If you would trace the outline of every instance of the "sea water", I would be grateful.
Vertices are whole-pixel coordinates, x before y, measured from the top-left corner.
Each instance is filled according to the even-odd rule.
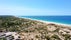
[[[46,21],[48,21],[60,23],[67,24],[71,25],[71,16],[21,16],[19,17],[24,17],[34,19]]]

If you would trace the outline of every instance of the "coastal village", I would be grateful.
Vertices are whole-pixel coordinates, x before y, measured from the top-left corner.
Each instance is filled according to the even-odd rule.
[[[71,26],[58,24],[52,23],[47,23],[36,20],[29,19],[14,17],[16,16],[0,16],[0,40],[71,40]]]

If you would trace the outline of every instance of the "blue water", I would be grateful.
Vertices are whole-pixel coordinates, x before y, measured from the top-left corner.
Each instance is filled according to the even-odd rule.
[[[20,16],[23,17],[35,19],[46,21],[48,21],[60,23],[67,24],[71,25],[71,16]]]

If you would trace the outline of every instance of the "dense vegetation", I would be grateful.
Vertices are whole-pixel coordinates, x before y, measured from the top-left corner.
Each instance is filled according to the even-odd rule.
[[[71,28],[70,27],[64,27],[63,25],[56,25],[56,24],[52,24],[51,22],[50,24],[46,24],[47,23],[39,22],[40,21],[30,20],[31,19],[19,18],[14,16],[0,16],[0,32],[18,32],[21,35],[21,37],[24,36],[25,38],[22,39],[22,40],[37,40],[38,39],[38,40],[70,40],[71,39],[71,34],[68,34],[71,33],[70,31],[71,31]],[[33,35],[33,38],[31,38],[31,35]],[[66,30],[64,30],[65,28]],[[66,30],[68,30],[67,32]],[[64,32],[65,34],[63,34]],[[27,36],[26,38],[25,36]],[[28,34],[26,35],[26,34]],[[28,36],[29,35],[29,36]],[[2,39],[1,40],[2,40]]]

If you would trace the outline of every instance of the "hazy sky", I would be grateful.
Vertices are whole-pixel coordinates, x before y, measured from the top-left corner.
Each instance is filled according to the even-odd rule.
[[[28,16],[33,15],[41,15],[39,16],[44,15],[48,15],[46,16],[51,15],[71,15],[71,0],[0,0],[0,15],[26,15],[24,16],[30,15]]]

